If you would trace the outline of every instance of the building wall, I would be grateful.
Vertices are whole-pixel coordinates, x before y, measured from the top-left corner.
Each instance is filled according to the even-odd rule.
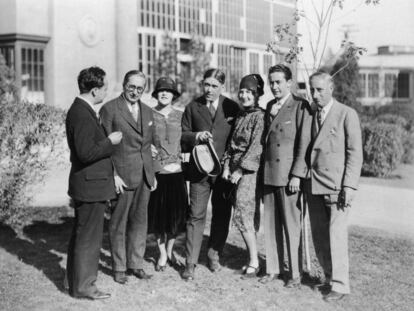
[[[17,30],[17,14],[16,16],[17,1],[13,0],[4,0],[0,1],[0,33],[2,34],[15,33]]]

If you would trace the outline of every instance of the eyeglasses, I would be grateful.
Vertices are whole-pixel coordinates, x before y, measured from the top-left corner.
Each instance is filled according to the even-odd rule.
[[[131,85],[127,85],[125,86],[128,91],[132,92],[137,91],[138,93],[142,93],[144,90],[144,88],[139,86]]]

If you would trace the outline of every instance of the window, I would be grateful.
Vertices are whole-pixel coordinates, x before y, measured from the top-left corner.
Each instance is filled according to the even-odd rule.
[[[373,74],[368,74],[368,97],[372,98],[379,97],[379,75],[375,73],[371,73]]]
[[[193,33],[204,36],[212,36],[212,5],[211,1],[203,0],[179,0],[179,31],[185,33],[189,34]]]
[[[147,92],[152,89],[152,85],[155,77],[154,67],[156,60],[156,36],[148,34],[143,34],[139,33],[138,36],[138,67],[147,77],[147,86],[146,90]]]
[[[251,53],[253,52],[249,53],[249,58],[250,64],[249,73],[259,73],[259,57],[258,53]]]
[[[268,73],[269,68],[273,65],[273,56],[271,55],[263,55],[263,73],[267,75]]]
[[[363,97],[361,98],[367,97],[366,86],[366,78],[368,76],[364,73],[360,74],[359,75],[359,97]]]
[[[384,93],[385,97],[395,97],[396,93],[396,82],[397,82],[395,74],[385,74],[384,79]]]
[[[232,93],[237,92],[238,88],[238,84],[240,80],[245,72],[245,56],[246,54],[245,49],[226,45],[222,44],[218,44],[218,67],[223,70],[226,74],[226,90]]]
[[[400,98],[409,98],[409,92],[410,78],[409,73],[400,73],[398,74],[398,78],[397,97]]]
[[[246,33],[247,41],[260,44],[264,44],[269,41],[272,36],[271,13],[271,3],[264,1],[246,1]]]
[[[243,5],[242,1],[238,0],[219,0],[218,3],[218,11],[216,14],[216,36],[219,38],[234,40],[243,41],[244,39],[244,32],[241,28],[241,24],[243,24],[243,20],[241,19],[244,15],[243,10]]]
[[[175,10],[174,1],[166,0],[139,0],[138,25],[142,27],[147,27],[172,31],[175,31]]]
[[[45,79],[45,57],[44,53],[46,45],[49,39],[48,37],[30,35],[16,34],[6,34],[4,35],[0,35],[0,52],[4,57],[7,65],[15,71],[16,83],[19,88],[21,88],[21,99],[36,103],[44,103]]]

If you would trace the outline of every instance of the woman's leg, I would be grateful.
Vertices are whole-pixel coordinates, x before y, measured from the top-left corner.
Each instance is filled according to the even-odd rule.
[[[245,242],[247,249],[249,253],[249,265],[246,270],[247,275],[248,274],[257,272],[259,265],[257,246],[256,239],[256,233],[252,231],[241,231],[242,236]]]
[[[167,261],[166,239],[166,234],[164,233],[160,234],[159,234],[156,236],[158,248],[159,248],[160,255],[157,264],[160,266],[165,266]]]
[[[172,263],[174,263],[175,258],[173,254],[173,249],[176,237],[177,236],[173,235],[167,234],[167,248],[166,246],[167,259]]]

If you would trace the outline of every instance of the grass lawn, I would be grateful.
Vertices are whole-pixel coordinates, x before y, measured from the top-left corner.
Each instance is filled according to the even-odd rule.
[[[232,227],[224,253],[224,268],[219,273],[213,274],[206,268],[204,244],[196,272],[196,279],[192,282],[183,282],[178,274],[180,269],[167,268],[166,272],[158,273],[153,271],[153,263],[157,255],[154,240],[149,236],[145,267],[146,271],[154,274],[152,281],[142,281],[132,278],[126,286],[114,283],[110,275],[110,260],[108,237],[104,239],[98,283],[99,287],[112,293],[112,299],[95,302],[71,299],[63,290],[61,286],[63,277],[67,244],[72,224],[72,212],[68,207],[36,208],[33,224],[24,228],[24,237],[19,237],[8,226],[0,226],[0,310],[199,310],[396,310],[412,310],[414,303],[414,241],[389,235],[385,232],[357,227],[350,227],[350,241],[351,295],[336,303],[325,303],[320,292],[314,288],[315,278],[320,272],[312,251],[313,270],[300,289],[285,289],[280,281],[265,285],[260,284],[257,279],[241,280],[239,270],[245,263],[247,256],[240,234]],[[177,243],[177,257],[183,262],[183,236]],[[264,253],[264,236],[259,234],[259,252]]]

